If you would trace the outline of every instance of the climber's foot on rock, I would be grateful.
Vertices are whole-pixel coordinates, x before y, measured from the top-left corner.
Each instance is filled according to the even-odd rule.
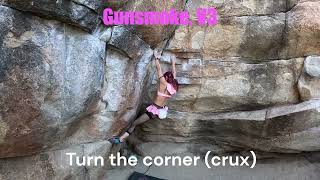
[[[122,142],[118,136],[114,136],[108,139],[108,141],[112,144],[121,144]]]

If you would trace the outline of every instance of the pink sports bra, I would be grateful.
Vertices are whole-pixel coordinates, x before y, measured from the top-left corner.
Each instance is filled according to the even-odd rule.
[[[157,92],[158,96],[167,97],[168,98],[172,97],[172,95],[176,93],[176,91],[170,83],[167,83],[166,89],[169,93],[171,95],[168,95],[159,91]]]

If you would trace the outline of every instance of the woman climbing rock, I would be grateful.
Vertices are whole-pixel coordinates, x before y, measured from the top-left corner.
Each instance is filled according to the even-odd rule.
[[[167,114],[168,108],[166,105],[167,100],[172,97],[172,95],[176,94],[179,85],[177,80],[176,79],[175,56],[170,57],[172,65],[172,71],[165,72],[163,75],[162,71],[161,66],[159,61],[161,56],[159,52],[155,50],[154,52],[154,56],[156,67],[158,79],[158,83],[157,94],[152,104],[148,104],[150,105],[145,109],[145,113],[133,121],[127,130],[120,136],[115,136],[109,139],[110,142],[114,144],[119,144],[123,142],[134,130],[136,126],[146,122],[147,121],[151,119],[159,118],[162,119],[166,118]]]

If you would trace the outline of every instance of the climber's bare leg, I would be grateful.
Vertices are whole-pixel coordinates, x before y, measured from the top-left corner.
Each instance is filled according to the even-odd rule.
[[[150,120],[149,116],[148,115],[144,113],[145,114],[143,114],[132,123],[131,127],[129,127],[129,129],[121,136],[120,137],[120,141],[123,142],[134,130],[136,126],[146,122],[146,121]]]

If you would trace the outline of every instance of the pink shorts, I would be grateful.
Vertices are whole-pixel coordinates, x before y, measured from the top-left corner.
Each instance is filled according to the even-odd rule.
[[[159,118],[159,109],[166,108],[168,107],[166,106],[162,107],[157,105],[158,104],[152,103],[154,104],[150,104],[146,109],[146,112],[145,112],[149,117],[151,119]]]

